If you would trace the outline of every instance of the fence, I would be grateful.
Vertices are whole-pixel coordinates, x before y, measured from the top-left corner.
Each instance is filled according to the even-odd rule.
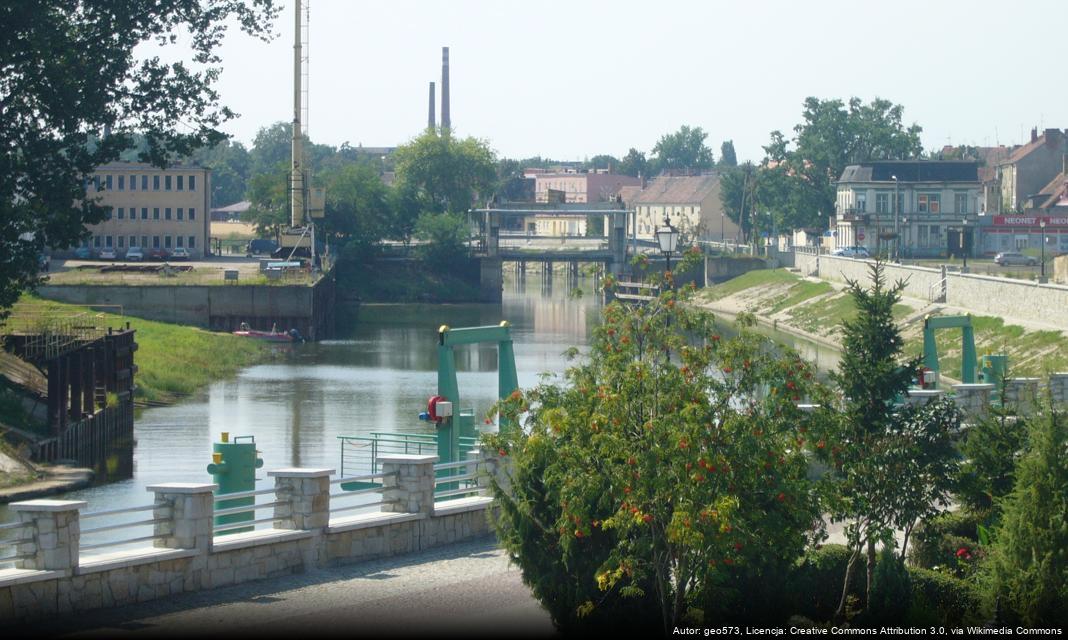
[[[201,590],[326,566],[417,551],[490,533],[488,475],[504,476],[502,458],[473,450],[466,461],[438,465],[436,455],[385,454],[376,461],[382,472],[332,478],[334,470],[297,468],[269,471],[274,487],[247,492],[216,495],[217,485],[184,483],[163,484],[147,487],[155,496],[151,504],[82,514],[86,501],[38,500],[10,504],[19,521],[0,525],[0,565],[12,568],[0,568],[0,624],[144,601],[183,592]],[[268,501],[218,510],[214,508],[219,499],[254,498]],[[215,518],[250,514],[253,519],[219,525]],[[367,483],[366,488],[338,492],[347,483]],[[271,516],[255,517],[258,512],[269,509]],[[82,521],[92,525],[82,530]]]

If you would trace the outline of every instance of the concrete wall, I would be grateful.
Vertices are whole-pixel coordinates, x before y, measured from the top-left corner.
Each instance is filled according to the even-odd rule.
[[[1068,287],[1062,285],[1040,284],[1028,281],[968,274],[951,273],[948,278],[946,303],[965,308],[980,314],[1014,318],[1064,327],[1068,325]]]
[[[942,278],[940,269],[890,264],[886,263],[884,273],[889,284],[901,279],[906,282],[904,296],[921,299],[930,299],[932,288],[939,289],[938,283]],[[844,283],[849,279],[870,284],[870,266],[873,261],[826,255],[820,255],[818,276],[823,279]],[[807,260],[816,256],[805,256]],[[801,259],[799,254],[795,259]],[[802,267],[802,273],[807,273]]]
[[[755,257],[707,257],[705,261],[705,286],[723,282],[753,270],[765,269],[769,268],[767,263],[764,259]]]

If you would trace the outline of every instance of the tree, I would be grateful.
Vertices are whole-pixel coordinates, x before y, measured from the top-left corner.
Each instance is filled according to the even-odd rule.
[[[239,142],[233,142],[226,140],[212,147],[205,147],[194,152],[190,160],[195,164],[211,169],[211,207],[227,206],[245,199],[251,168],[251,159],[249,151]]]
[[[608,170],[612,173],[619,173],[618,169],[620,165],[620,160],[608,154],[599,154],[591,158],[585,163],[587,169],[591,171],[600,170]]]
[[[201,146],[216,144],[225,137],[217,128],[235,115],[221,105],[213,87],[220,71],[218,49],[232,20],[246,33],[266,39],[278,8],[269,0],[249,4],[238,0],[116,0],[110,3],[87,0],[27,0],[0,4],[0,103],[4,117],[0,121],[0,247],[0,311],[9,308],[24,289],[37,283],[38,254],[46,245],[64,249],[86,235],[84,225],[101,221],[107,212],[86,196],[85,181],[95,167],[117,159],[132,144],[134,132],[143,134],[146,146],[138,158],[161,167]],[[192,62],[163,63],[156,55],[136,62],[134,47],[154,41],[162,46],[179,38],[194,52]],[[110,134],[93,143],[92,135],[106,132]]]
[[[871,289],[864,288],[856,281],[849,281],[849,292],[857,309],[857,315],[843,324],[843,352],[838,370],[831,375],[843,398],[839,420],[820,423],[832,428],[820,434],[816,452],[832,469],[827,486],[826,507],[833,521],[846,521],[845,533],[851,553],[836,617],[844,617],[854,565],[867,548],[867,599],[870,603],[877,541],[892,545],[895,528],[905,529],[906,537],[918,519],[937,513],[950,488],[955,469],[950,435],[960,423],[960,412],[949,403],[931,403],[921,408],[894,406],[906,394],[920,358],[899,362],[903,341],[893,317],[893,309],[905,285],[902,281],[888,287],[881,262],[871,265]]]
[[[559,627],[615,622],[628,597],[637,599],[634,606],[646,612],[654,603],[655,623],[668,632],[702,610],[705,624],[747,604],[739,587],[759,579],[773,584],[800,555],[819,518],[815,495],[806,479],[807,463],[802,452],[807,419],[796,403],[819,389],[811,371],[794,353],[772,350],[769,340],[749,330],[746,319],[737,338],[720,337],[710,315],[679,304],[688,294],[667,290],[646,305],[629,307],[614,303],[606,307],[587,361],[568,370],[565,385],[547,382],[504,403],[504,413],[516,421],[529,409],[524,426],[489,441],[508,455],[516,469],[509,491],[496,487],[502,510],[497,532]],[[688,253],[679,270],[700,255]]]
[[[631,148],[625,156],[621,160],[616,172],[620,174],[636,177],[640,176],[649,176],[651,172],[645,153],[638,151],[637,149]]]
[[[741,228],[743,239],[748,241],[750,230],[752,226],[751,214],[754,207],[755,182],[758,178],[759,174],[751,162],[747,162],[740,167],[727,168],[722,174],[720,180],[720,196],[725,214]]]
[[[1068,426],[1063,413],[1050,406],[1042,415],[1033,420],[1030,435],[1031,447],[1017,465],[1015,487],[1003,506],[1002,524],[996,531],[988,574],[994,594],[1013,616],[1028,625],[1036,627],[1068,625],[1068,610],[1064,607],[1068,599],[1068,455]]]
[[[449,135],[439,135],[432,131],[426,131],[408,143],[398,148],[395,153],[397,181],[417,190],[433,212],[466,212],[479,197],[491,194],[497,182],[496,158],[486,143],[471,137],[459,139]]]
[[[427,243],[418,247],[422,258],[433,267],[448,269],[467,256],[468,252],[466,244],[470,236],[470,228],[465,215],[446,213],[439,214],[425,213],[418,218],[415,227],[415,235]]]
[[[690,128],[684,124],[677,132],[663,135],[652,150],[656,160],[657,166],[660,171],[681,175],[694,175],[713,167],[713,155],[711,150],[705,143],[707,135],[701,127]]]
[[[324,232],[335,239],[340,247],[342,258],[350,260],[362,260],[368,257],[388,231],[390,220],[390,203],[388,190],[370,164],[349,162],[324,173],[320,178],[326,192],[325,217],[322,224]]]
[[[772,131],[770,144],[765,147],[765,165],[778,170],[793,179],[792,189],[763,202],[772,210],[782,209],[791,213],[783,218],[803,227],[823,226],[822,217],[835,211],[836,183],[847,165],[858,162],[919,157],[923,151],[919,136],[922,129],[916,123],[906,128],[902,123],[903,107],[878,98],[865,105],[857,98],[851,98],[847,106],[840,100],[825,100],[809,97],[804,101],[803,122],[794,127],[795,138],[788,141],[780,131]]]
[[[732,139],[721,143],[721,157],[719,163],[720,167],[734,167],[738,166],[737,158]]]
[[[282,230],[291,224],[291,204],[287,180],[280,165],[275,172],[255,174],[250,180],[247,193],[251,204],[249,209],[242,213],[242,221],[253,225],[258,236],[263,237],[271,237],[279,242]]]
[[[992,515],[997,519],[996,511],[1003,503],[1003,499],[1011,493],[1015,484],[1017,458],[1026,448],[1028,430],[1028,418],[1023,416],[1011,417],[1009,407],[995,405],[990,408],[990,414],[976,421],[967,432],[960,449],[965,461],[961,464],[956,495],[965,507],[978,514]]]

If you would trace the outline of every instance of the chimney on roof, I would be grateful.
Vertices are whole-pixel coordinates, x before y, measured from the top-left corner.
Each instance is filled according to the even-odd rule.
[[[1062,134],[1061,130],[1054,128],[1045,129],[1044,133],[1045,143],[1051,146],[1060,142],[1061,140]]]
[[[1038,131],[1037,127],[1033,127],[1031,131],[1031,142],[1033,143],[1037,141],[1038,137]]]
[[[428,129],[433,130],[436,128],[435,99],[435,82],[431,81],[429,84],[428,118]]]
[[[442,94],[441,121],[443,129],[447,130],[451,129],[450,106],[449,79],[449,47],[442,47],[442,78],[441,82]]]

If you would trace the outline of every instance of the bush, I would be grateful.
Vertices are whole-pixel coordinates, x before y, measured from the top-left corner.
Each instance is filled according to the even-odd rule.
[[[457,262],[466,259],[468,254],[466,243],[470,235],[468,222],[462,214],[428,214],[420,215],[416,223],[415,234],[418,238],[428,242],[418,248],[419,255],[429,264],[437,268],[449,269]]]
[[[795,568],[788,582],[788,590],[791,595],[791,612],[815,621],[827,621],[833,617],[841,597],[843,581],[850,555],[849,549],[843,545],[830,544],[808,552]],[[863,575],[863,562],[858,561],[855,565],[853,578],[850,589],[850,596],[863,603],[866,587]]]
[[[912,534],[908,557],[912,565],[927,569],[934,569],[938,567],[957,567],[957,551],[964,546],[972,556],[978,543],[978,528],[984,524],[984,515],[968,511],[958,511],[941,514],[921,523]]]
[[[872,626],[899,623],[908,614],[911,598],[911,590],[909,574],[902,561],[891,551],[884,549],[879,555],[874,573],[870,601],[864,615],[864,623]]]
[[[907,570],[911,585],[912,603],[907,621],[913,624],[933,623],[959,626],[971,623],[978,623],[984,620],[980,590],[964,580],[942,573],[927,569],[911,567]]]

